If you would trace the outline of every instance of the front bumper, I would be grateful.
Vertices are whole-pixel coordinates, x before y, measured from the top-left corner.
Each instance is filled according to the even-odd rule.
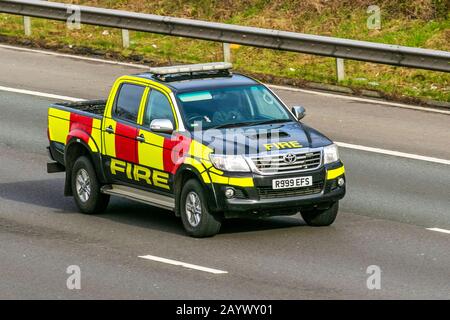
[[[226,218],[249,216],[252,217],[286,215],[290,215],[298,213],[303,208],[310,208],[314,207],[327,208],[333,203],[343,198],[346,192],[346,185],[345,176],[342,163],[338,162],[333,164],[324,166],[316,170],[312,171],[289,174],[268,176],[252,175],[254,187],[242,187],[219,184],[213,184],[216,201],[218,206],[217,210],[223,212]],[[301,177],[302,176],[312,176],[314,188],[307,189],[303,188],[278,190],[272,190],[272,180],[282,178]],[[231,187],[236,190],[236,197],[228,200],[225,196],[225,190]],[[338,179],[343,178],[345,182],[343,186],[338,186]]]

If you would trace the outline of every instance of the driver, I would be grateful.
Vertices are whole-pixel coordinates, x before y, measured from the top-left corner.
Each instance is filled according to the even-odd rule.
[[[239,97],[235,94],[230,92],[226,92],[218,94],[214,98],[215,103],[217,106],[217,111],[213,115],[212,122],[215,124],[220,124],[238,122],[244,120],[244,116],[241,110],[241,105]]]

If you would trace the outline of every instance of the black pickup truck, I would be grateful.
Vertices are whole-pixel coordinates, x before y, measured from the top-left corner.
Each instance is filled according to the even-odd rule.
[[[277,215],[291,215],[300,212],[304,220],[311,226],[327,226],[334,222],[338,211],[338,201],[344,197],[346,185],[344,167],[339,157],[337,146],[325,136],[301,122],[306,110],[301,107],[289,108],[266,86],[251,78],[230,72],[231,65],[224,63],[153,68],[146,73],[121,77],[114,83],[108,100],[52,105],[48,112],[49,151],[52,161],[48,165],[48,172],[66,171],[65,195],[74,197],[81,212],[92,214],[105,210],[111,195],[124,197],[174,211],[181,219],[188,234],[197,237],[211,236],[217,233],[224,218],[235,217],[259,217]]]

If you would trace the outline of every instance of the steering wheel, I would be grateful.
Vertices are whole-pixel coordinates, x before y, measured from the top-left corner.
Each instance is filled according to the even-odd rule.
[[[187,120],[187,121],[189,125],[193,125],[196,121],[203,121],[201,122],[205,121],[205,117],[199,114],[194,114],[190,116]]]
[[[223,123],[233,121],[237,121],[242,119],[243,118],[242,114],[238,111],[234,110],[229,110],[231,111],[219,111],[214,114],[213,118],[213,122],[216,123]]]

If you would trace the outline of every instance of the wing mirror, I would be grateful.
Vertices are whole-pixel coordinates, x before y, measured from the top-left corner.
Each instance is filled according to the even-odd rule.
[[[292,108],[292,112],[297,119],[298,120],[300,120],[304,118],[306,114],[306,111],[304,107],[300,106],[293,106]]]
[[[174,130],[174,128],[172,122],[168,119],[155,119],[151,121],[150,128],[152,131],[157,132],[171,134]]]

